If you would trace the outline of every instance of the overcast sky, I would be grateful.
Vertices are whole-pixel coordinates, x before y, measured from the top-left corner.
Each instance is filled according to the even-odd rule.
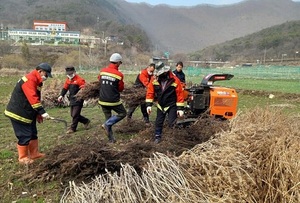
[[[152,5],[165,4],[171,5],[174,6],[193,6],[201,4],[205,4],[220,5],[225,5],[232,4],[244,1],[242,0],[125,0],[128,2],[132,2],[137,3],[144,2]],[[300,2],[300,0],[292,0],[296,2]]]

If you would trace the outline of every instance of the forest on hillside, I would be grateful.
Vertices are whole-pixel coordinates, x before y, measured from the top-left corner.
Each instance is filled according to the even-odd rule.
[[[5,30],[9,28],[27,29],[31,29],[33,24],[33,20],[42,20],[65,21],[67,22],[70,30],[79,30],[82,34],[93,35],[97,37],[108,36],[117,36],[120,40],[124,42],[125,49],[130,47],[134,47],[143,53],[151,50],[152,46],[150,40],[146,33],[138,26],[133,24],[120,14],[114,4],[114,1],[100,0],[84,0],[86,1],[74,0],[51,1],[39,0],[21,0],[21,2],[14,0],[6,1],[4,0],[0,0],[0,18],[1,28]]]
[[[191,60],[206,59],[210,59],[224,61],[248,61],[254,61],[258,60],[263,61],[281,61],[283,58],[292,60],[298,58],[300,59],[300,21],[290,21],[292,22],[287,22],[280,25],[270,27],[244,37],[234,39],[223,43],[208,47],[202,50],[196,52],[190,55]]]

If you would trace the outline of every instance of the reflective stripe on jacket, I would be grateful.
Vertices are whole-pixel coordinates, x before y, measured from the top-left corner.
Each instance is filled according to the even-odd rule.
[[[28,74],[18,81],[13,91],[9,102],[4,113],[8,117],[17,121],[24,123],[30,124],[36,118],[37,114],[41,114],[46,113],[40,101],[41,97],[42,79],[40,75],[37,70],[34,70]]]
[[[147,89],[146,98],[146,105],[148,106],[152,106],[155,96],[157,97],[157,107],[161,109],[163,112],[167,111],[170,106],[176,105],[178,110],[179,109],[183,109],[184,107],[184,102],[183,91],[180,80],[176,77],[174,76],[172,72],[169,72],[169,75],[164,88],[159,80],[153,78],[150,82]]]
[[[101,105],[110,106],[115,106],[121,104],[120,97],[120,92],[122,92],[124,88],[124,84],[123,79],[124,77],[122,73],[118,70],[118,66],[116,64],[110,63],[108,67],[102,69],[99,74],[98,78],[101,84],[100,86],[99,99],[98,103]]]

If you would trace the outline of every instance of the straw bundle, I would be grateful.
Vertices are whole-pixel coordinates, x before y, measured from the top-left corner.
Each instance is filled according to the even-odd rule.
[[[284,116],[278,109],[261,109],[257,108],[247,113],[237,116],[231,123],[231,129],[220,133],[206,142],[195,146],[192,150],[184,152],[178,158],[171,158],[162,154],[156,154],[150,160],[140,176],[130,165],[123,165],[120,174],[115,173],[99,176],[91,183],[77,186],[74,182],[70,182],[70,189],[62,198],[62,202],[153,202],[237,202],[294,202],[300,202],[300,152],[299,146],[300,138],[300,128],[299,119],[292,119]]]

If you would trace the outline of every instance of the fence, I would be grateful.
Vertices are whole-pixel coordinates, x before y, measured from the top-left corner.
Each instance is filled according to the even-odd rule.
[[[210,68],[192,67],[188,67],[184,68],[184,73],[185,71],[186,76],[190,77],[195,76],[204,76],[208,74],[215,73],[225,73],[232,74],[236,77],[241,78],[248,78],[269,79],[300,79],[300,67],[284,66],[252,66],[250,67],[234,67]]]
[[[237,78],[246,78],[269,79],[300,79],[300,66],[265,66],[259,65],[261,66],[257,66],[243,67],[244,66],[232,67],[211,68],[203,67],[184,67],[183,71],[186,75],[186,77],[198,77],[198,76],[202,77],[208,74],[215,73],[224,73],[233,74]],[[138,74],[141,69],[146,67],[132,66],[121,66],[120,69],[124,74]],[[96,67],[85,68],[83,67],[78,71],[85,72],[98,72],[100,68]]]

